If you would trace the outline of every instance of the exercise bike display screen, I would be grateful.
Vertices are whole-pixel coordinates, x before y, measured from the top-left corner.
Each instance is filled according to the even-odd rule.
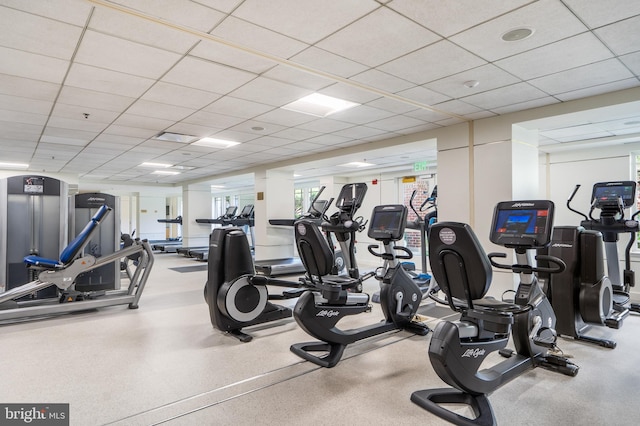
[[[396,241],[403,237],[406,221],[407,212],[406,207],[399,205],[388,205],[386,206],[376,206],[372,215],[368,235],[371,238],[378,240],[390,239]]]
[[[635,196],[636,184],[634,181],[621,181],[619,182],[602,182],[594,184],[592,195],[592,202],[598,207],[602,205],[613,204],[617,204],[619,199],[622,199],[624,207],[630,207],[633,205]]]
[[[552,223],[553,205],[550,201],[530,201],[526,202],[513,202],[499,203],[495,211],[490,239],[493,243],[509,247],[519,247],[536,248],[546,246],[550,240]]]

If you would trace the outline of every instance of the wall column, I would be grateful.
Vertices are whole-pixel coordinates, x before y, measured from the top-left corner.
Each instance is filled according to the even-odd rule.
[[[281,219],[292,218],[294,214],[294,180],[292,172],[284,172],[272,170],[261,170],[255,172],[255,189],[256,193],[255,210],[255,261],[290,258],[294,256],[294,237],[292,228],[278,226],[269,225],[268,219]]]
[[[211,218],[212,212],[212,204],[211,189],[209,185],[187,185],[183,186],[183,215],[182,225],[183,247],[189,247],[208,246],[209,240],[209,235],[211,228],[210,224],[201,224],[196,222],[195,219],[200,218]]]

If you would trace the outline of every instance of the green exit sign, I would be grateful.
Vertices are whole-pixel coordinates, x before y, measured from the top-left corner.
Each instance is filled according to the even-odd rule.
[[[428,167],[427,162],[428,161],[422,161],[420,162],[416,162],[415,161],[413,170],[417,172],[424,171],[426,171]]]

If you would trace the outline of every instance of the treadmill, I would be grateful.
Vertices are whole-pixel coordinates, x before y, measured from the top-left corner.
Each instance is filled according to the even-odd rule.
[[[198,223],[202,223],[219,224],[225,226],[229,225],[229,221],[234,217],[237,211],[237,206],[228,206],[224,214],[215,219],[194,219]],[[193,252],[199,250],[208,249],[208,246],[192,246],[190,247],[181,247],[177,249],[177,253],[182,255],[186,257],[194,257]]]
[[[305,268],[299,257],[288,258],[256,261],[254,265],[256,273],[271,277],[294,274],[302,274],[306,272]],[[325,218],[325,214],[333,200],[320,200],[318,199],[325,187],[323,186],[313,199],[307,212],[297,219],[269,219],[270,225],[293,227],[296,221],[303,219],[309,219],[317,223],[319,227]]]
[[[249,233],[251,240],[251,249],[253,250],[255,238],[254,229],[254,204],[249,204],[244,206],[240,214],[230,219],[226,219],[222,221],[218,219],[196,219],[197,222],[202,223],[210,223],[242,227],[249,227]],[[190,250],[189,255],[200,261],[208,261],[209,246],[198,249]]]
[[[175,239],[171,239],[154,241],[152,245],[151,245],[153,250],[158,251],[167,252],[165,253],[175,252],[175,247],[182,246],[182,239],[183,238],[179,237]],[[173,219],[157,219],[158,223],[177,224],[182,225],[182,216],[178,216]]]

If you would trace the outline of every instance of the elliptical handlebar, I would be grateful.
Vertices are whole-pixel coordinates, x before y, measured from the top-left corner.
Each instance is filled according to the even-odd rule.
[[[374,256],[382,258],[386,260],[392,260],[393,258],[398,259],[408,260],[413,258],[413,253],[407,248],[403,246],[392,246],[393,251],[400,251],[406,254],[400,254],[395,253],[391,254],[385,252],[380,253],[373,250],[379,248],[379,244],[370,244],[367,248],[370,254]]]
[[[576,184],[576,185],[573,191],[567,201],[566,205],[569,210],[583,217],[585,221],[586,220],[589,220],[589,217],[583,213],[579,211],[572,208],[570,204],[577,192],[581,186],[580,184]],[[592,209],[593,211],[593,207],[592,205]]]
[[[511,265],[507,265],[498,263],[493,260],[495,258],[505,258],[507,257],[506,253],[489,253],[488,255],[491,265],[497,268],[509,270],[517,273],[521,272],[528,273],[536,272],[551,273],[562,273],[566,268],[566,263],[558,257],[546,255],[538,255],[534,258],[539,261],[542,260],[556,265],[556,267],[542,267],[536,266],[515,264]]]

